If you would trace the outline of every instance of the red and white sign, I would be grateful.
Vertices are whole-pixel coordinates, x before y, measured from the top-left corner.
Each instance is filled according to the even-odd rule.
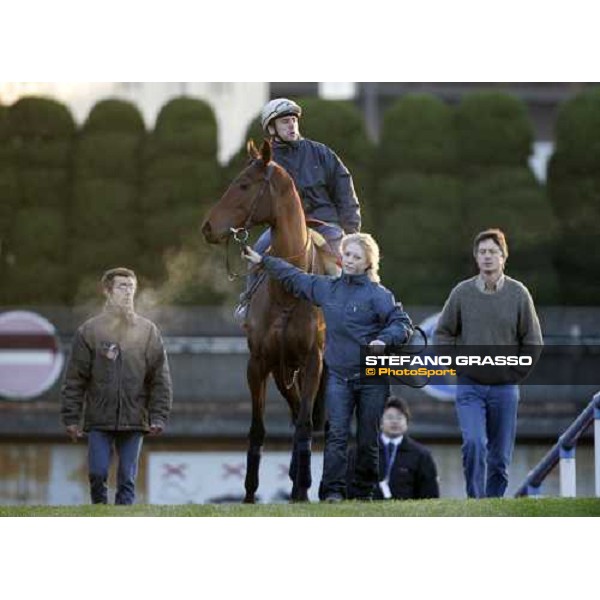
[[[12,400],[26,400],[35,398],[50,388],[57,380],[63,368],[64,356],[60,349],[54,326],[44,317],[29,311],[8,311],[0,314],[0,398]]]

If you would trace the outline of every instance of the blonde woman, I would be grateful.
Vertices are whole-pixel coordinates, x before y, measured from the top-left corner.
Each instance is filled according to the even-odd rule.
[[[321,307],[327,325],[325,348],[326,383],[325,400],[328,422],[324,458],[323,476],[320,495],[327,502],[337,502],[346,498],[347,447],[351,421],[354,411],[357,418],[357,450],[354,486],[359,499],[372,499],[378,480],[378,426],[390,388],[380,383],[367,383],[360,377],[361,365],[360,347],[366,346],[383,348],[387,345],[399,345],[407,341],[413,330],[411,321],[391,292],[379,283],[379,246],[371,235],[364,233],[353,233],[342,238],[342,275],[336,278],[307,274],[281,259],[262,255],[247,247],[243,255],[250,263],[263,265],[270,276],[282,282],[288,292]]]

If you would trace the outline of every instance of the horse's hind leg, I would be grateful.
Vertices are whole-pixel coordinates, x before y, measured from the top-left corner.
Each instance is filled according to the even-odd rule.
[[[255,503],[255,494],[259,484],[259,472],[260,462],[265,435],[264,418],[264,412],[267,374],[264,373],[259,360],[251,356],[248,363],[247,372],[247,378],[252,398],[252,420],[248,437],[249,441],[245,482],[245,493],[244,503]]]

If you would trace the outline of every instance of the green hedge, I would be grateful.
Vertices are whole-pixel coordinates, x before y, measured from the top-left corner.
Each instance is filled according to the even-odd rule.
[[[559,110],[555,127],[557,152],[561,153],[565,168],[572,174],[598,175],[600,168],[600,88],[596,88],[578,95],[564,103]]]
[[[596,227],[600,222],[599,216],[600,206],[600,174],[596,177],[550,177],[548,183],[548,196],[556,214],[560,217],[563,228],[569,229],[583,222],[587,221],[589,225]]]
[[[204,214],[203,208],[199,206],[197,207],[184,207],[176,211],[169,209],[154,212],[146,217],[143,227],[147,238],[152,240],[152,248],[163,248],[163,252],[170,248],[175,249],[179,247],[185,239],[196,234],[199,236],[198,229]]]
[[[68,270],[66,266],[67,214],[70,198],[71,155],[76,126],[69,109],[62,103],[47,98],[27,97],[19,100],[2,113],[1,145],[5,150],[1,157],[0,193],[3,206],[0,212],[0,221],[8,219],[3,225],[2,272],[4,301],[12,303],[46,304],[66,301],[69,292],[65,284]]]
[[[163,106],[158,116],[152,138],[156,150],[159,154],[170,153],[191,154],[202,158],[215,159],[217,155],[217,124],[215,115],[210,105],[201,100],[183,97],[171,100]]]
[[[0,104],[0,142],[4,142],[9,138],[8,129],[8,108],[5,106]]]
[[[527,113],[527,108],[524,102],[513,96],[494,92],[483,92],[466,95],[456,109],[457,140],[461,167],[478,166],[518,166],[525,165],[530,154],[533,137],[533,129]]]
[[[8,162],[13,162],[14,158],[14,151],[10,142],[8,122],[8,109],[6,106],[0,105],[0,165],[4,165]]]
[[[499,227],[506,233],[509,246],[515,253],[521,251],[525,253],[537,252],[550,253],[558,232],[558,223],[544,190],[528,169],[523,167],[510,169],[493,169],[477,178],[472,178],[465,182],[465,210],[466,226],[474,235],[479,231],[492,227]]]
[[[8,231],[10,225],[13,219],[13,214],[18,202],[18,182],[17,175],[14,168],[10,165],[0,163],[0,239],[4,240]]]
[[[128,266],[136,270],[142,262],[142,258],[137,240],[132,236],[115,234],[103,243],[94,243],[81,240],[70,261],[70,265],[77,275],[73,283],[76,292],[79,287],[79,282],[89,279],[97,281],[105,270],[119,266]]]
[[[21,138],[26,140],[37,139],[68,139],[76,133],[76,124],[67,106],[53,99],[33,96],[21,98],[8,108],[8,137]]]
[[[395,205],[382,210],[382,218],[378,227],[378,234],[382,255],[382,272],[384,284],[395,291],[403,302],[414,304],[431,304],[442,303],[456,279],[464,274],[465,255],[470,250],[463,245],[463,216],[460,210],[461,187],[456,180],[441,175],[434,178],[415,173],[399,175],[394,178],[393,187],[398,198],[409,197],[409,202],[398,201]],[[392,181],[387,183],[392,189]]]
[[[161,180],[180,181],[189,181],[201,187],[206,179],[210,180],[210,185],[214,186],[220,180],[219,167],[216,160],[202,160],[197,157],[187,155],[173,154],[167,155],[156,158],[156,159],[146,164],[144,175],[144,179],[149,185]]]
[[[600,231],[600,90],[597,88],[583,93],[564,103],[559,110],[556,126],[556,151],[551,159],[548,172],[548,194],[555,212],[560,218],[560,232],[557,238],[557,264],[561,283],[563,303],[590,305],[600,303],[600,288],[592,283],[596,280],[600,262],[599,254],[589,251],[596,246]]]
[[[380,141],[377,151],[377,163],[375,167],[379,176],[390,176],[402,171],[418,171],[424,173],[453,173],[456,168],[457,158],[456,135],[452,109],[435,97],[427,95],[409,95],[393,103],[384,113]]]
[[[141,226],[139,202],[143,145],[146,138],[144,123],[139,110],[132,104],[123,100],[107,99],[95,104],[81,129],[75,154],[70,244],[71,286],[74,299],[79,302],[98,297],[97,282],[103,271],[116,266],[125,265],[135,269],[142,263],[139,231]]]
[[[305,137],[322,143],[332,148],[340,157],[344,163],[358,167],[364,167],[370,165],[371,155],[374,148],[367,135],[365,123],[359,110],[352,102],[344,101],[325,100],[316,98],[303,98],[298,101],[302,108],[303,114],[300,123],[301,134]]]
[[[18,170],[19,194],[19,204],[24,207],[50,207],[62,210],[66,218],[70,200],[71,186],[71,175],[68,170],[55,168],[29,168],[23,167]]]
[[[63,261],[59,261],[43,256],[39,256],[31,260],[23,259],[18,260],[5,271],[4,280],[6,285],[0,293],[3,303],[17,306],[30,305],[34,306],[57,305],[64,305],[69,303],[68,286],[68,268]]]
[[[65,247],[64,242],[66,238],[67,228],[65,214],[60,210],[36,207],[34,208],[20,208],[15,211],[11,236],[11,250],[15,255],[17,263],[23,258],[31,260],[42,257],[54,260],[62,264],[65,258]]]
[[[200,235],[198,229],[207,208],[216,201],[221,191],[222,179],[221,168],[217,160],[217,127],[214,113],[207,103],[189,98],[177,98],[167,103],[161,110],[154,130],[147,139],[144,150],[142,185],[140,197],[141,222],[139,231],[144,250],[141,271],[161,294],[175,286],[173,264],[189,253],[189,245],[195,243]],[[178,293],[168,301],[183,302],[182,298],[197,297],[195,280],[186,280],[185,286],[178,278]],[[205,281],[206,292],[211,298],[213,282]]]
[[[395,259],[438,259],[443,260],[462,255],[463,250],[460,245],[463,238],[462,231],[463,216],[458,212],[448,212],[438,211],[425,206],[416,206],[412,205],[386,211],[386,220],[380,227],[380,242],[383,252],[387,255],[393,255]]]
[[[199,181],[194,181],[171,179],[161,179],[154,182],[147,182],[140,196],[140,205],[144,215],[152,214],[154,211],[170,209],[174,211],[176,206],[188,206],[201,204],[198,200],[199,196]]]
[[[136,135],[117,133],[97,133],[83,136],[79,141],[75,158],[75,177],[79,179],[96,178],[114,179],[135,184],[139,183],[140,173],[142,139]]]
[[[382,180],[378,197],[378,204],[381,220],[386,221],[385,211],[400,206],[423,205],[430,209],[455,211],[459,210],[461,183],[456,177],[440,174],[434,174],[428,175],[421,172],[405,172],[391,175]]]
[[[94,105],[81,129],[82,134],[86,136],[93,134],[125,134],[140,138],[145,134],[145,125],[141,114],[138,108],[132,103],[127,101],[115,99],[107,99],[98,102]]]
[[[71,228],[77,239],[75,246],[93,241],[100,244],[111,243],[110,238],[116,235],[122,238],[127,235],[134,237],[139,220],[136,213],[136,206],[137,188],[132,185],[118,181],[103,179],[90,180],[86,179],[74,183]]]
[[[221,196],[229,185],[245,166],[249,158],[246,148],[248,140],[253,140],[258,149],[262,143],[264,136],[261,126],[259,116],[250,123],[247,129],[240,148],[229,160],[221,174]]]
[[[507,274],[521,280],[527,287],[534,286],[536,291],[534,297],[536,301],[546,304],[557,304],[560,300],[560,296],[555,256],[555,248],[559,230],[558,222],[544,189],[526,167],[516,168],[491,168],[486,172],[482,170],[477,178],[472,177],[465,184],[465,225],[472,239],[477,232],[492,227],[499,227],[506,235],[509,248],[509,256],[506,269]]]

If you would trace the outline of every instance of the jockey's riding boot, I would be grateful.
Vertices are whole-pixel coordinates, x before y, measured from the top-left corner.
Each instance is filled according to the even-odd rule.
[[[246,324],[246,320],[248,312],[250,297],[247,291],[243,291],[239,298],[240,302],[234,310],[234,319],[239,325],[243,326]]]

